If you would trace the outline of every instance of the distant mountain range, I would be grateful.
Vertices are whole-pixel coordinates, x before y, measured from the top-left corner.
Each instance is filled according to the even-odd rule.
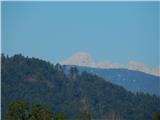
[[[69,58],[60,62],[63,65],[75,65],[89,67],[95,68],[112,69],[110,68],[119,69],[123,69],[134,70],[143,72],[153,75],[160,76],[160,69],[159,67],[155,68],[148,67],[148,66],[142,63],[137,62],[133,61],[129,61],[128,64],[121,64],[115,63],[111,63],[105,60],[106,61],[98,62],[98,63],[94,61],[94,60],[88,53],[84,52],[79,52],[75,54]]]
[[[65,66],[66,69],[71,67],[72,66],[76,66],[81,72],[85,71],[92,74],[96,74],[96,75],[100,76],[106,80],[118,85],[122,86],[128,90],[132,91],[133,92],[142,92],[152,94],[159,96],[160,96],[160,79],[159,68],[150,68],[147,66],[141,63],[139,63],[132,61],[125,65],[121,64],[115,64],[107,62],[102,62],[96,63],[88,53],[83,52],[79,52],[75,54],[68,59],[61,62],[60,63]]]
[[[160,96],[160,77],[144,73],[144,72],[135,71],[126,69],[106,69],[96,68],[80,66],[76,66],[80,72],[82,72],[86,71],[86,72],[100,76],[106,80],[117,85],[118,85],[122,86],[128,90],[132,91],[133,92],[141,92],[148,93],[152,95],[153,94],[159,96]],[[65,70],[67,71],[72,67],[75,65],[64,65]]]

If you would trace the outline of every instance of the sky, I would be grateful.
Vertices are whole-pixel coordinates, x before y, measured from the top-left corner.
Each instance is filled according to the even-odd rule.
[[[90,54],[96,61],[100,61],[107,60],[114,63],[120,63],[124,64],[131,60],[137,61],[145,64],[152,67],[157,67],[159,63],[160,50],[158,49],[159,45],[159,30],[158,15],[160,14],[158,10],[158,2],[2,2],[2,48],[2,52],[11,56],[20,53],[25,56],[33,57],[37,57],[51,62],[56,63],[69,57],[77,52],[86,52]]]

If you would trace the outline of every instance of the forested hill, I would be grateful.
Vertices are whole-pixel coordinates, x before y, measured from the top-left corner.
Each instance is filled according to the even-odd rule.
[[[122,86],[126,89],[130,91],[135,93],[138,92],[142,92],[147,93],[151,95],[155,95],[160,97],[160,76],[156,76],[144,73],[144,72],[137,71],[119,68],[106,69],[98,68],[89,67],[81,66],[76,66],[80,73],[85,71],[91,74],[95,74],[114,84]],[[63,65],[66,75],[67,73],[67,71],[71,68],[69,67],[73,67],[73,65]]]
[[[37,101],[44,105],[49,107],[52,111],[64,113],[67,119],[72,120],[70,119],[76,120],[77,116],[83,111],[86,111],[91,114],[91,118],[99,120],[102,119],[110,119],[109,117],[114,113],[118,114],[120,120],[151,120],[153,114],[160,111],[160,98],[141,93],[134,94],[128,91],[121,87],[108,82],[100,77],[85,72],[81,73],[74,67],[70,68],[70,73],[66,76],[61,65],[54,65],[48,62],[35,58],[31,58],[25,57],[21,55],[15,55],[11,57],[7,57],[2,54],[1,59],[1,78],[2,94],[1,98],[2,108],[2,118],[4,119],[6,115],[9,102],[25,100],[30,103]]]

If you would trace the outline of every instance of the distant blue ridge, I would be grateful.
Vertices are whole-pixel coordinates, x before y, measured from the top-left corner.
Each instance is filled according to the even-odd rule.
[[[137,93],[135,92],[140,92],[147,93],[151,95],[155,95],[160,97],[160,77],[152,75],[138,71],[131,70],[125,69],[107,69],[95,68],[79,66],[76,66],[78,69],[80,73],[85,71],[89,73],[97,75],[114,84],[119,85],[132,92]],[[65,72],[67,75],[71,66],[72,68],[72,65],[64,65]]]

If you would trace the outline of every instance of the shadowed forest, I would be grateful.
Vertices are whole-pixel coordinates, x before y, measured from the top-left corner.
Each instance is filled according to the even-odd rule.
[[[78,69],[75,67],[70,67],[69,74],[65,74],[63,66],[59,64],[54,65],[49,62],[35,58],[31,58],[25,57],[20,54],[15,55],[11,57],[5,56],[3,53],[1,57],[2,63],[2,75],[1,73],[2,81],[2,120],[152,120],[159,120],[160,102],[160,98],[156,96],[142,93],[133,93],[128,91],[122,87],[111,83],[106,81],[102,78],[96,75],[93,75],[86,72],[79,73]]]

